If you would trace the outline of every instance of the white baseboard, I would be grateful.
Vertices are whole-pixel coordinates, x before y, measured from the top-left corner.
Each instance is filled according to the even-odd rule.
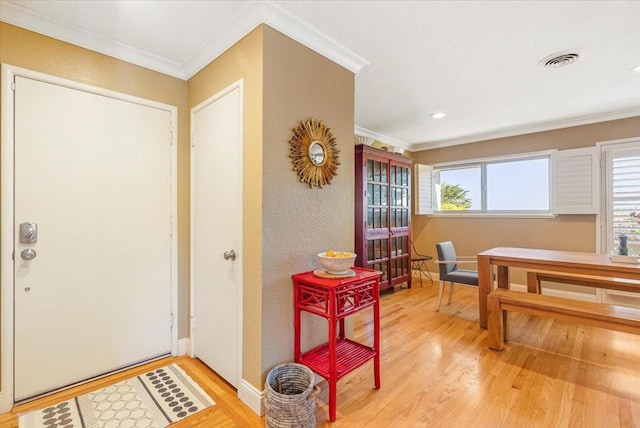
[[[178,356],[186,355],[190,355],[191,351],[191,347],[190,340],[189,338],[183,338],[178,341]]]
[[[265,414],[264,404],[263,402],[264,396],[264,392],[257,389],[246,380],[242,379],[239,386],[238,391],[238,398],[257,414],[261,416]]]

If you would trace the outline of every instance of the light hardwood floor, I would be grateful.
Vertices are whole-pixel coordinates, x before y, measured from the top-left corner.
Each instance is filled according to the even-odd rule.
[[[338,385],[337,421],[327,422],[328,388],[323,381],[316,414],[319,426],[346,427],[581,427],[640,427],[640,336],[517,314],[510,315],[511,340],[503,353],[489,350],[486,343],[487,333],[477,325],[477,290],[457,286],[451,306],[443,305],[440,312],[435,312],[437,285],[426,282],[422,289],[417,282],[412,290],[402,289],[381,298],[382,342],[381,366],[382,386],[380,390],[373,389],[373,363],[366,364],[341,380]],[[264,426],[264,418],[259,418],[236,398],[235,391],[199,361],[180,356],[176,362],[218,402],[216,406],[174,425],[178,427],[251,427]],[[109,380],[100,380],[93,384],[18,407],[13,414],[0,415],[0,427],[17,428],[15,413],[35,408],[104,386]],[[356,339],[371,342],[372,324],[369,311],[355,315]],[[115,381],[148,370],[148,366],[117,375]],[[151,364],[156,366],[168,363],[161,361]]]

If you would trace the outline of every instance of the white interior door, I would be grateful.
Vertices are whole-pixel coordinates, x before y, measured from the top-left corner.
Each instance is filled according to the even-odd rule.
[[[242,120],[241,87],[237,84],[192,109],[191,123],[193,147],[191,153],[191,229],[192,333],[192,354],[200,359],[235,387],[239,384],[240,372],[241,321],[240,321],[242,254],[240,247],[241,207],[241,130]],[[225,258],[225,253],[235,251],[236,257]]]
[[[163,110],[21,77],[15,77],[15,134],[14,229],[15,233],[14,312],[14,397],[16,401],[170,352],[171,348],[171,162],[170,111]],[[37,223],[37,243],[21,242],[20,223]]]

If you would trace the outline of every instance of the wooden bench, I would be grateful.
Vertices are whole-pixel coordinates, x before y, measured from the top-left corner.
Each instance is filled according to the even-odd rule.
[[[488,336],[489,348],[497,350],[503,350],[504,342],[508,340],[507,311],[514,311],[532,315],[552,318],[565,321],[571,321],[581,324],[604,328],[631,333],[640,334],[640,310],[635,308],[581,301],[551,296],[501,289],[495,289],[488,296]]]
[[[623,291],[637,292],[640,288],[640,281],[631,279],[614,278],[555,272],[545,271],[527,271],[527,288],[529,293],[540,293],[540,282],[544,281],[584,286],[611,289]]]

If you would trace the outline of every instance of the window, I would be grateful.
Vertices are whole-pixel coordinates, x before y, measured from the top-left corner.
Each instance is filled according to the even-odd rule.
[[[549,188],[549,157],[496,163],[486,164],[487,178],[487,210],[492,211],[498,210],[539,211],[549,211],[550,207]]]
[[[463,164],[434,166],[435,210],[441,213],[459,211],[483,213],[550,213],[550,154],[484,161]]]

